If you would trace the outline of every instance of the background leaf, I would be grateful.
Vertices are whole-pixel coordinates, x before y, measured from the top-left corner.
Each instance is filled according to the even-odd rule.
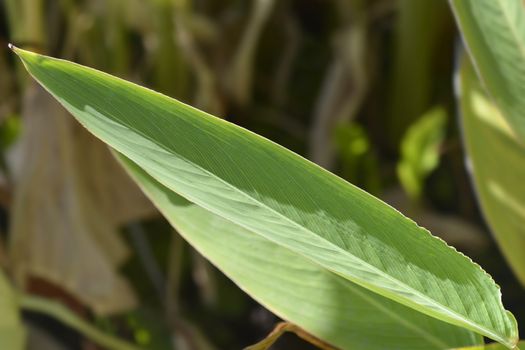
[[[489,99],[483,89],[468,58],[464,57],[462,61],[460,98],[462,117],[463,134],[468,155],[467,163],[475,184],[482,209],[488,223],[492,230],[497,241],[519,280],[525,285],[525,256],[523,252],[525,245],[525,187],[523,183],[525,176],[525,147],[513,133],[507,121]]]
[[[488,93],[493,99],[512,129],[519,137],[521,142],[525,142],[525,26],[525,12],[522,0],[451,0],[451,4],[461,31],[463,38],[480,77]]]
[[[412,199],[420,199],[422,192],[425,178],[438,166],[440,154],[440,147],[445,137],[446,117],[447,119],[446,111],[441,107],[436,107],[427,112],[419,119],[410,126],[401,142],[401,159],[397,167],[397,174],[404,189]]]

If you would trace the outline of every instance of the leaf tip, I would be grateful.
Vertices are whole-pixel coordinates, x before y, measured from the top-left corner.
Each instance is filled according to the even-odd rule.
[[[10,50],[20,57],[20,55],[21,51],[25,51],[23,50],[11,43],[7,43],[9,44],[7,45],[9,50]]]

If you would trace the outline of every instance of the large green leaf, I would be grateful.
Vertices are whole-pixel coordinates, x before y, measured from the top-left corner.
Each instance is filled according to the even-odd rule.
[[[0,271],[0,349],[21,350],[25,348],[25,331],[21,321],[19,309],[15,295],[2,271]]]
[[[273,312],[285,319],[299,325],[314,335],[344,349],[384,349],[391,348],[414,349],[444,349],[482,343],[480,337],[471,332],[434,319],[367,290],[327,270],[297,254],[187,201],[159,183],[138,166],[124,157],[120,157],[123,164],[135,180],[168,220],[189,243],[204,255],[240,287]]]
[[[16,49],[30,73],[72,113],[88,130],[133,161],[166,187],[205,209],[311,261],[319,266],[374,292],[426,314],[479,333],[512,347],[518,339],[517,327],[513,316],[502,307],[499,287],[479,266],[383,202],[280,146],[248,131],[152,91],[83,66]]]
[[[470,54],[487,91],[492,97],[512,128],[519,136],[521,141],[525,141],[525,12],[522,0],[451,0],[451,4]]]
[[[468,59],[464,59],[461,71],[461,85],[460,98],[464,136],[470,167],[483,212],[502,250],[520,281],[525,285],[525,255],[523,251],[525,247],[525,187],[523,183],[525,176],[525,147],[512,132],[510,126],[497,109],[487,97]]]

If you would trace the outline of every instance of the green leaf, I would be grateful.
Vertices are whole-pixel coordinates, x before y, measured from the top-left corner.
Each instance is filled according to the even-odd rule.
[[[2,271],[0,271],[0,349],[21,350],[25,348],[25,330],[22,324],[18,304],[13,291],[10,286]]]
[[[381,349],[392,348],[415,349],[441,349],[482,343],[481,339],[473,333],[434,319],[367,290],[325,269],[294,252],[220,217],[182,198],[158,182],[130,160],[120,156],[119,158],[132,177],[169,221],[188,242],[252,297],[279,316],[302,327],[317,337],[345,349]]]
[[[525,286],[525,255],[523,251],[525,247],[525,187],[523,183],[525,176],[525,146],[519,142],[508,123],[498,110],[487,97],[468,59],[464,59],[461,70],[461,85],[460,98],[465,145],[468,153],[468,162],[480,200],[482,210],[495,236],[497,241],[519,280]]]
[[[464,40],[479,75],[487,91],[503,114],[509,124],[520,138],[521,142],[525,141],[525,19],[525,12],[522,0],[451,0],[451,4]]]
[[[29,72],[69,110],[88,130],[133,161],[166,187],[205,209],[311,261],[321,267],[374,292],[438,319],[469,329],[512,347],[518,339],[516,322],[511,314],[503,309],[499,288],[486,272],[467,258],[383,202],[297,155],[270,141],[241,128],[162,95],[89,68],[22,50],[16,49]]]
[[[425,178],[439,165],[440,147],[445,137],[446,117],[447,119],[446,111],[441,107],[436,107],[427,112],[409,127],[401,143],[401,159],[397,166],[397,173],[403,187],[410,197],[418,200],[422,193]]]

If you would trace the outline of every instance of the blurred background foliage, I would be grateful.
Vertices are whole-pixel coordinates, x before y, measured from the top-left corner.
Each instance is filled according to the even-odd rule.
[[[7,43],[84,64],[141,84],[188,103],[265,136],[297,152],[386,201],[474,259],[488,271],[502,287],[505,305],[521,320],[525,320],[523,290],[503,260],[481,216],[465,165],[453,85],[459,40],[451,13],[446,0],[252,0],[0,0],[0,263],[16,288],[57,300],[104,331],[125,338],[147,349],[239,349],[263,338],[280,321],[236,287],[188,245],[167,224],[113,160],[107,149],[79,126],[21,70],[20,64],[7,49]],[[98,349],[89,340],[47,317],[26,311],[24,321],[28,326],[30,349]],[[312,347],[294,335],[286,335],[275,344],[273,349],[304,349]]]

